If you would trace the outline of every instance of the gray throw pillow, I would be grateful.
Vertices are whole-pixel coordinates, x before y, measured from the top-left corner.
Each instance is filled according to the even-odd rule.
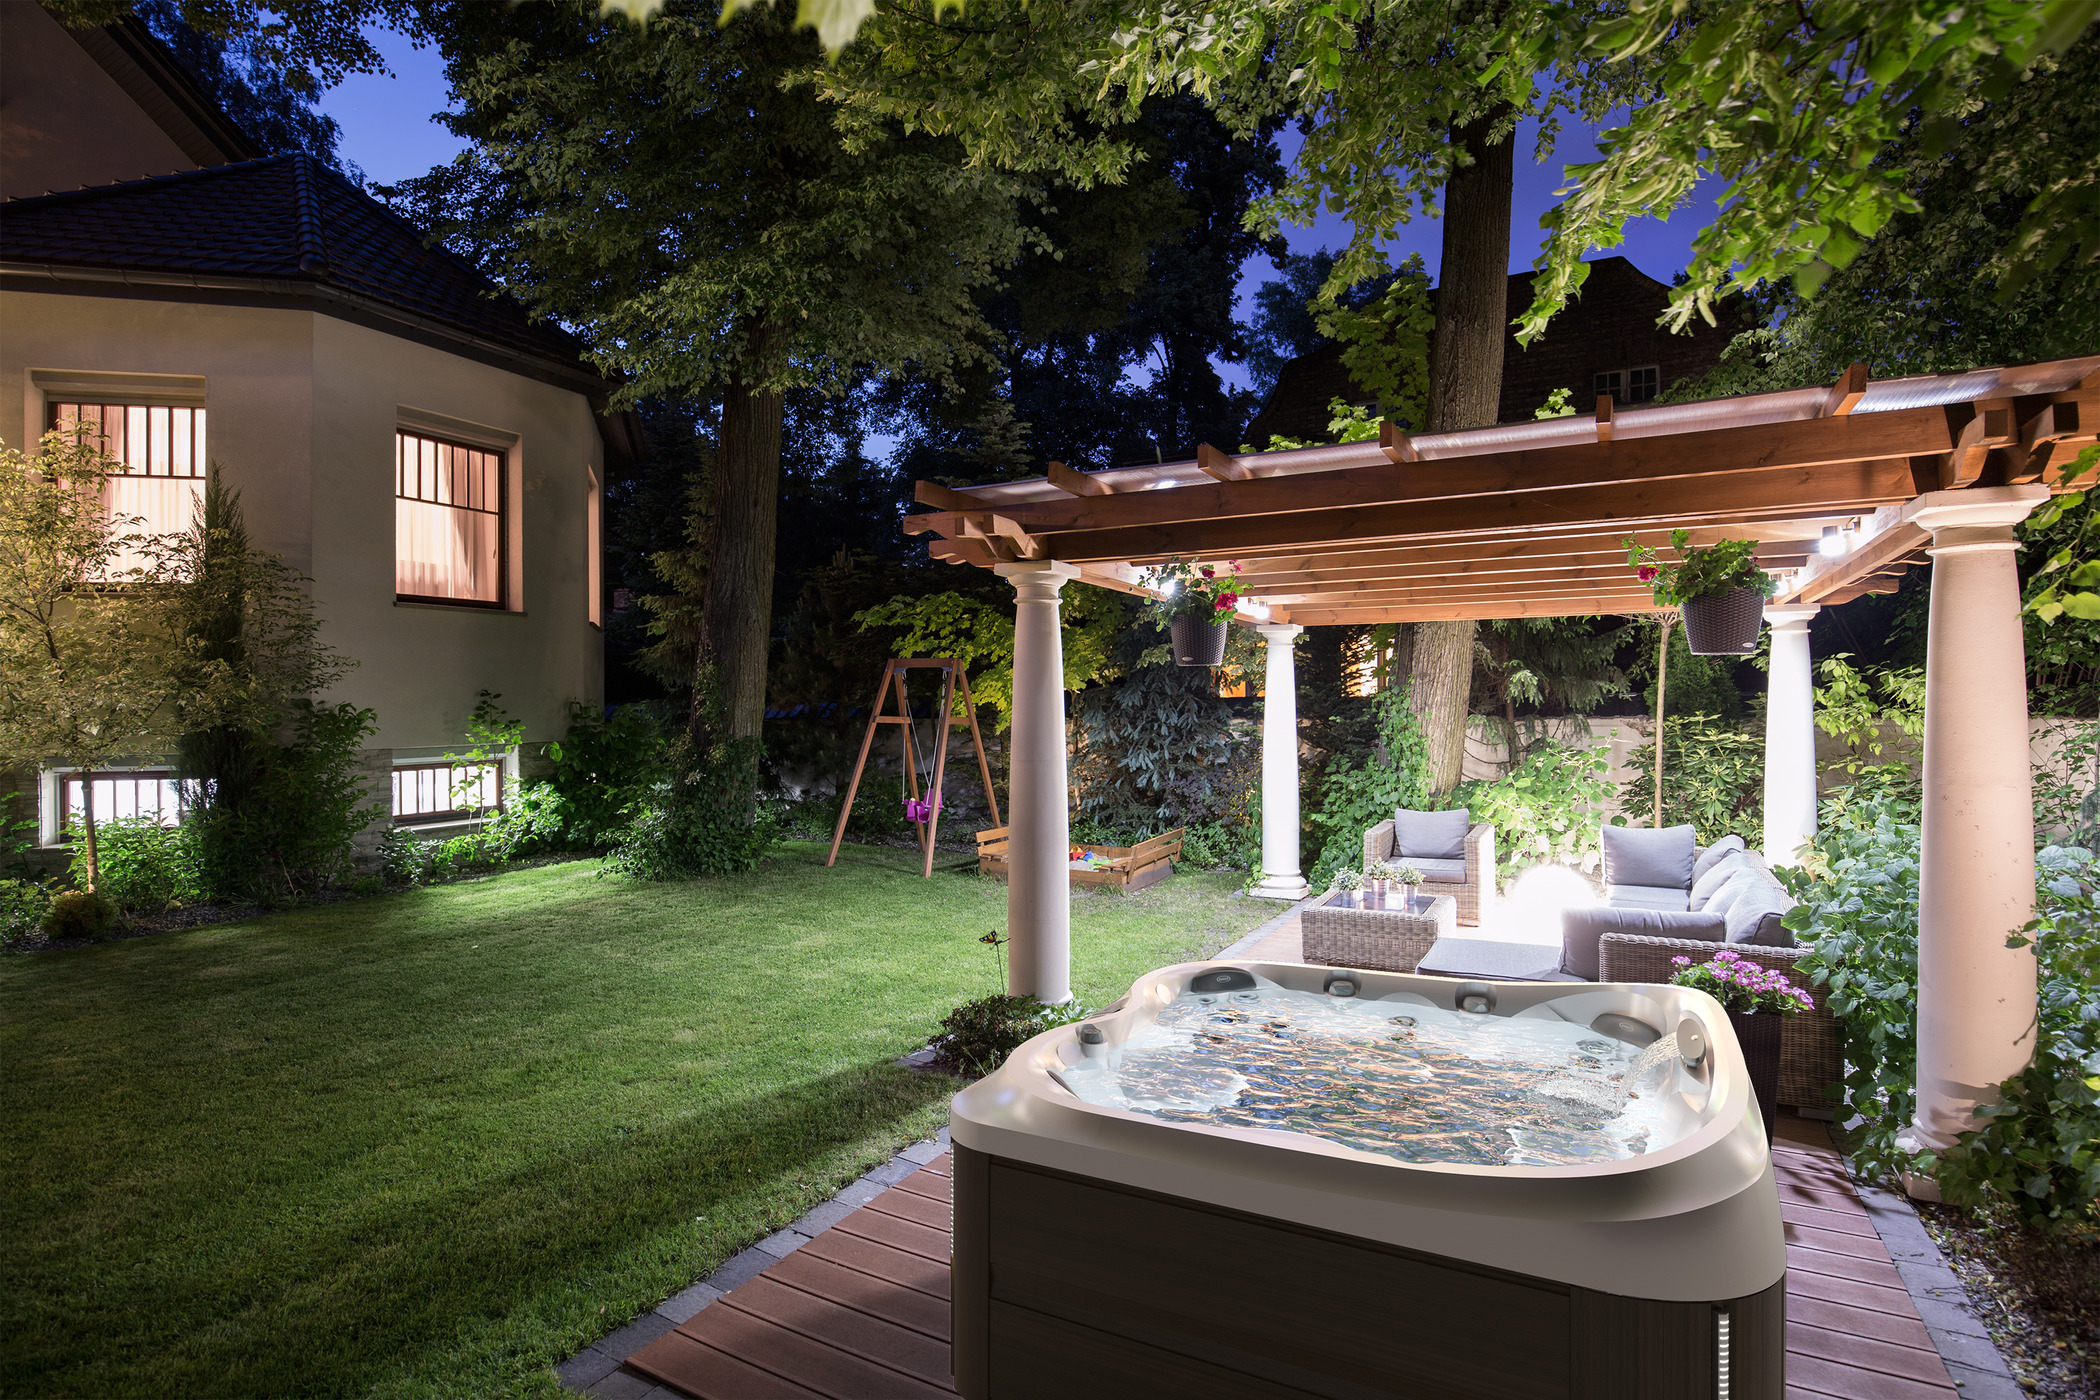
[[[1632,885],[1690,890],[1696,840],[1693,826],[1687,824],[1658,830],[1607,825],[1601,831],[1605,884],[1610,885]]]
[[[1461,808],[1452,811],[1420,812],[1407,809],[1395,809],[1394,851],[1399,856],[1433,859],[1464,859],[1464,843],[1470,825],[1468,809]]]
[[[1724,917],[1727,939],[1731,943],[1782,947],[1793,946],[1792,934],[1783,927],[1783,916],[1796,903],[1782,888],[1765,880],[1760,880],[1731,904]]]
[[[1701,912],[1716,915],[1725,915],[1735,902],[1755,887],[1769,882],[1754,869],[1746,865],[1736,868],[1719,888],[1710,894]]]
[[[1731,854],[1745,850],[1746,843],[1740,835],[1729,833],[1698,854],[1693,869],[1693,883],[1695,888],[1714,866]]]
[[[1704,909],[1709,899],[1738,871],[1746,867],[1747,861],[1741,850],[1732,851],[1723,859],[1712,863],[1701,873],[1696,875],[1690,894],[1689,907],[1695,910]]]

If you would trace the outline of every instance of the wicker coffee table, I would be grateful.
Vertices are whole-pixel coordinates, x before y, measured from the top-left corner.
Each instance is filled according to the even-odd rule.
[[[1334,891],[1300,914],[1304,962],[1372,971],[1413,972],[1421,958],[1439,939],[1453,937],[1456,927],[1456,901],[1449,895],[1410,895],[1402,891],[1380,894],[1358,891]]]

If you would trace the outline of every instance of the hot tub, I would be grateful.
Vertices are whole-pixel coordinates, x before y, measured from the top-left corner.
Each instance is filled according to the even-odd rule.
[[[1048,1395],[1566,1397],[1575,1400],[1779,1400],[1783,1392],[1785,1251],[1769,1147],[1725,1012],[1705,993],[1670,986],[1475,982],[1294,964],[1190,963],[1150,973],[1102,1014],[1036,1037],[953,1101],[953,1356],[957,1389],[970,1400]]]

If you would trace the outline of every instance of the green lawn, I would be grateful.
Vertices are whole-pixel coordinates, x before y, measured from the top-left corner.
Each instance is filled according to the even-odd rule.
[[[896,1069],[889,1061],[923,1043],[947,1007],[994,988],[992,954],[974,936],[1004,923],[1004,886],[952,869],[921,881],[911,851],[848,847],[827,871],[820,846],[793,842],[754,875],[668,886],[631,886],[582,862],[65,953],[0,958],[1,1239],[9,1288],[0,1309],[0,1391],[10,1395],[557,1394],[551,1364],[636,1315],[944,1121],[948,1081]],[[1150,967],[1203,954],[1252,928],[1277,907],[1231,896],[1234,877],[1182,874],[1137,896],[1074,895],[1074,991],[1098,1005]]]

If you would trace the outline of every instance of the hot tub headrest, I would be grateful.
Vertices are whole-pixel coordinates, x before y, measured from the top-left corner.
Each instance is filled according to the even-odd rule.
[[[1205,994],[1254,989],[1257,984],[1255,978],[1246,971],[1235,968],[1221,968],[1200,974],[1191,979],[1189,991]]]

